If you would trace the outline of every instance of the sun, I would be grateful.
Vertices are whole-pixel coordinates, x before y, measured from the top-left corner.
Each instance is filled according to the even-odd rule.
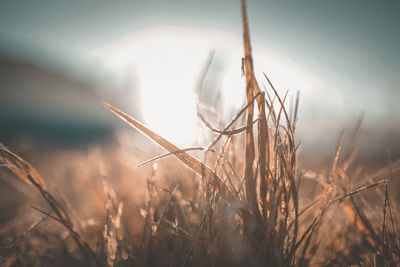
[[[196,105],[197,97],[195,93],[201,71],[206,63],[209,53],[215,48],[215,44],[205,38],[204,33],[197,33],[188,28],[162,27],[157,27],[140,31],[100,47],[92,53],[102,60],[105,66],[115,73],[122,73],[133,66],[135,71],[134,75],[137,79],[136,83],[138,87],[133,90],[139,90],[141,111],[144,118],[144,123],[163,137],[176,144],[182,146],[191,145],[195,143],[198,124],[196,112]],[[232,75],[224,75],[223,84],[232,88],[232,84],[238,84],[238,77],[240,83],[240,68]],[[231,92],[232,96],[239,95]]]
[[[162,27],[141,31],[116,41],[95,51],[106,65],[114,71],[122,71],[129,66],[134,66],[137,87],[133,90],[139,90],[141,111],[143,115],[145,124],[165,138],[178,145],[188,145],[193,143],[196,135],[197,120],[196,111],[196,99],[195,90],[200,71],[206,60],[210,49],[207,43],[198,38],[189,38],[183,33]]]
[[[117,75],[133,68],[135,73],[131,74],[137,79],[134,83],[138,86],[132,90],[139,90],[141,112],[146,125],[151,129],[178,146],[186,146],[193,145],[196,141],[198,126],[198,121],[196,113],[196,88],[202,70],[211,51],[215,50],[219,59],[223,61],[219,87],[214,89],[221,91],[225,109],[237,109],[242,105],[244,98],[244,82],[241,72],[241,60],[242,54],[241,37],[228,33],[215,30],[168,26],[160,26],[141,30],[101,46],[94,50],[92,54],[103,62],[104,66]],[[259,46],[255,46],[256,50],[260,55],[255,63],[262,69],[272,70],[272,76],[278,80],[287,81],[278,85],[286,88],[307,87],[313,78],[307,73],[285,57]]]

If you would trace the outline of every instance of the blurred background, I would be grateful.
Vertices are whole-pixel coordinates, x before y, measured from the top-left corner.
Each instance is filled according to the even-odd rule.
[[[162,135],[181,146],[186,146],[203,142],[196,133],[199,125],[196,116],[196,85],[211,51],[214,55],[201,95],[202,100],[212,106],[219,99],[224,121],[230,121],[230,115],[243,105],[244,81],[241,75],[242,40],[240,1],[184,1],[178,0],[144,1],[0,1],[0,141],[24,153],[24,144],[37,144],[44,149],[72,148],[85,149],[91,144],[115,142],[115,131],[126,126],[99,103],[104,100],[134,116]],[[391,150],[393,161],[400,157],[399,81],[400,61],[399,5],[397,1],[265,1],[249,0],[247,4],[257,77],[260,83],[267,84],[262,72],[269,76],[282,96],[289,89],[288,105],[296,92],[300,92],[298,131],[303,165],[314,166],[328,162],[333,157],[337,137],[344,127],[349,131],[363,114],[362,131],[358,141],[363,148],[359,158],[368,168],[377,169],[387,163],[387,148]]]

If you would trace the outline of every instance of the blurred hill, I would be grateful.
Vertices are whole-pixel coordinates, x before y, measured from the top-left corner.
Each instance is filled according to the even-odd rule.
[[[126,84],[126,88],[118,90],[100,90],[96,84],[88,81],[82,81],[74,77],[70,77],[53,69],[47,68],[34,62],[18,60],[0,53],[0,141],[7,142],[17,141],[17,139],[27,137],[46,143],[72,145],[79,145],[108,138],[117,124],[115,119],[104,108],[101,104],[101,100],[106,100],[122,108],[128,105],[126,95],[132,93],[131,84]],[[129,110],[135,110],[131,105]],[[138,116],[138,109],[136,114]]]

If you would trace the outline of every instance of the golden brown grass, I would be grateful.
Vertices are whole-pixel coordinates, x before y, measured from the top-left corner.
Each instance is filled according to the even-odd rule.
[[[84,206],[91,206],[90,198],[78,207],[59,195],[50,193],[43,178],[31,165],[4,146],[0,145],[1,166],[7,168],[23,181],[37,190],[45,201],[40,208],[31,207],[43,217],[1,246],[0,262],[7,266],[184,266],[309,266],[398,266],[400,255],[398,232],[399,228],[398,205],[391,199],[389,187],[400,168],[398,161],[372,175],[363,177],[353,166],[357,152],[354,148],[359,126],[354,132],[353,137],[345,147],[340,139],[328,176],[316,175],[301,170],[297,165],[297,144],[295,138],[298,98],[291,114],[285,105],[286,95],[282,98],[266,75],[265,79],[270,86],[271,95],[265,90],[261,90],[254,74],[245,1],[242,1],[244,36],[244,49],[243,68],[246,79],[246,104],[221,131],[202,114],[201,106],[197,105],[199,117],[212,137],[208,147],[179,148],[125,113],[104,102],[106,107],[168,152],[143,162],[140,166],[159,161],[161,166],[150,171],[136,172],[148,190],[144,193],[131,187],[140,185],[126,182],[134,173],[123,174],[123,166],[113,166],[112,156],[92,159],[101,167],[88,184],[84,184],[82,177],[71,180],[80,191],[95,191],[101,182],[104,192],[98,202],[104,206],[102,219],[84,220],[79,218]],[[311,180],[320,187],[314,196],[300,196],[302,179]],[[190,151],[202,151],[203,161],[191,155]],[[175,156],[181,163],[168,161],[169,156]],[[82,174],[91,167],[84,165],[80,170]],[[46,223],[52,229],[41,229],[41,225]],[[135,194],[146,198],[132,200]],[[242,118],[245,126],[237,126]],[[189,171],[180,169],[182,163]],[[374,205],[377,199],[380,205]]]

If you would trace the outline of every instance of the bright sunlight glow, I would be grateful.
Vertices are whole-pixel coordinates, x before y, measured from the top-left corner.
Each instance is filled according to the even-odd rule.
[[[206,29],[199,29],[180,27],[165,26],[141,30],[94,50],[93,55],[100,59],[106,67],[116,74],[125,73],[129,70],[134,70],[133,76],[137,79],[136,83],[138,87],[133,90],[139,90],[141,111],[144,117],[144,123],[157,133],[176,144],[181,146],[194,144],[196,139],[197,122],[196,109],[196,98],[195,91],[202,68],[203,69],[210,52],[214,50],[218,59],[222,61],[223,70],[222,70],[219,84],[225,108],[236,109],[243,105],[244,91],[244,82],[241,72],[242,42],[241,37],[224,32]],[[306,89],[317,80],[313,75],[283,56],[259,46],[253,46],[257,55],[255,63],[259,70],[268,72],[274,81],[282,81],[276,85],[283,90],[292,89],[301,90]],[[264,81],[260,75],[259,79]]]

